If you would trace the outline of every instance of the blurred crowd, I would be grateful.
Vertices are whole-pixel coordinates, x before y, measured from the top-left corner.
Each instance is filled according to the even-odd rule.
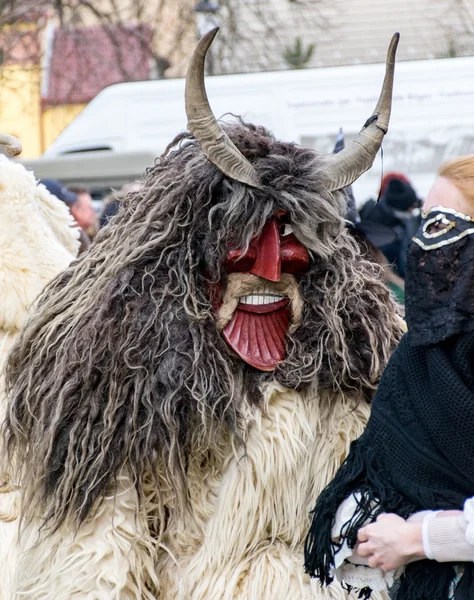
[[[80,231],[80,254],[86,251],[90,246],[92,241],[100,228],[106,225],[111,218],[118,212],[119,203],[129,191],[136,189],[137,183],[125,184],[119,191],[113,190],[103,198],[100,204],[100,210],[96,211],[91,194],[87,187],[83,186],[76,186],[66,187],[59,180],[51,179],[40,179],[39,183],[44,185],[49,192],[67,205]]]
[[[404,283],[406,268],[406,259],[408,247],[421,222],[421,208],[422,203],[409,179],[404,174],[396,172],[389,172],[383,177],[378,197],[369,199],[359,210],[349,211],[348,218],[354,230],[354,234],[358,240],[365,255],[368,259],[382,266],[387,284],[396,296],[400,303],[404,304]]]

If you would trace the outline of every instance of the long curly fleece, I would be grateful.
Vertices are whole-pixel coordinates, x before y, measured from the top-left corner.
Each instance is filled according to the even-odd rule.
[[[7,354],[14,342],[25,319],[28,309],[47,283],[68,266],[78,253],[78,232],[66,206],[48,192],[44,186],[37,186],[34,175],[19,164],[0,154],[0,424],[3,423],[6,404],[4,385],[2,373]],[[19,491],[6,469],[0,472],[0,578],[1,582],[0,599],[11,597],[8,592],[11,570],[15,562],[16,545],[14,541],[18,525]]]

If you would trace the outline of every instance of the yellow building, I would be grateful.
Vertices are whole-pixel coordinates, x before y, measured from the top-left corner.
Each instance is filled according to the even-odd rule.
[[[15,135],[21,139],[23,144],[25,157],[34,157],[42,152],[41,131],[41,78],[40,55],[40,41],[41,21],[37,18],[32,22],[17,23],[13,25],[5,24],[0,28],[0,130]]]
[[[0,98],[0,130],[15,135],[22,141],[24,158],[35,157],[42,153],[42,124],[40,86],[40,69],[32,67],[28,68],[23,65],[12,65],[2,69],[1,73]]]
[[[159,76],[161,55],[169,56],[173,64],[169,71],[171,76],[183,75],[188,54],[170,48],[177,35],[184,36],[191,52],[195,34],[194,24],[183,18],[179,11],[169,8],[155,17],[155,24],[150,10],[149,19],[125,25],[120,14],[120,23],[115,26],[95,24],[86,19],[73,27],[60,27],[54,17],[54,13],[38,10],[25,16],[22,21],[0,26],[0,130],[13,134],[21,139],[23,146],[22,158],[36,158],[46,150],[59,134],[78,114],[90,100],[106,86],[125,81],[145,80]],[[189,15],[193,15],[193,0],[184,0],[190,3]],[[160,54],[155,46],[158,38],[160,43]],[[162,64],[169,65],[166,60],[162,58]]]
[[[15,135],[21,140],[23,147],[22,158],[32,158],[40,156],[48,146],[62,130],[78,113],[85,105],[59,106],[52,109],[43,107],[42,91],[44,87],[44,60],[42,39],[47,28],[43,14],[30,15],[29,21],[3,25],[0,30],[0,42],[2,50],[0,52],[0,130]]]

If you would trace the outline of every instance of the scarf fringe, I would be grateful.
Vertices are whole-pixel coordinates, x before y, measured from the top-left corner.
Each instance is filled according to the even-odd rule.
[[[423,560],[418,562],[407,565],[399,584],[392,588],[390,596],[393,600],[448,600],[454,597],[450,593],[452,583],[456,575],[455,568],[449,563],[438,563],[434,561]]]
[[[337,509],[345,499],[356,493],[357,508],[350,520],[343,525],[342,532],[350,548],[355,548],[359,529],[366,524],[373,521],[383,512],[395,512],[405,518],[417,510],[415,506],[411,504],[391,486],[384,483],[390,480],[390,476],[379,462],[376,455],[367,448],[365,435],[352,443],[350,452],[331,484],[322,492],[312,513],[312,520],[309,532],[305,542],[305,571],[312,577],[317,577],[325,586],[332,582],[331,572],[334,567],[334,557],[344,541],[334,542],[331,537]],[[364,589],[362,598],[369,597]]]
[[[312,522],[305,544],[305,570],[311,576],[319,579],[322,586],[330,584],[333,579],[330,575],[334,566],[334,556],[343,544],[332,540],[332,531],[337,510],[341,503],[352,494],[360,495],[355,513],[349,521],[343,525],[342,532],[351,549],[356,545],[358,530],[368,522],[373,522],[381,512],[393,512],[405,518],[420,509],[383,482],[390,481],[390,476],[383,468],[376,453],[370,451],[366,444],[366,437],[364,435],[352,444],[350,453],[333,481],[321,494],[312,513]],[[464,570],[457,589],[471,588],[467,594],[453,596],[451,588],[456,576],[456,571],[451,563],[438,563],[434,561],[424,560],[407,565],[403,576],[390,591],[391,600],[449,600],[453,598],[468,599],[474,598],[474,565],[469,563],[461,565]],[[361,599],[368,600],[371,596],[372,590],[368,587],[358,590],[351,589]]]

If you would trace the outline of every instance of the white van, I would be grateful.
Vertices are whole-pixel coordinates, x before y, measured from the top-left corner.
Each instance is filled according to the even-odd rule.
[[[215,115],[237,114],[254,123],[265,125],[279,138],[327,152],[331,152],[338,132],[342,126],[348,141],[357,133],[374,108],[381,88],[385,66],[381,64],[207,77],[206,83],[209,99]],[[403,62],[396,64],[392,115],[389,132],[383,146],[383,171],[396,170],[406,173],[413,181],[420,195],[424,195],[432,182],[437,168],[447,158],[474,152],[474,57]],[[176,134],[187,127],[184,106],[184,79],[137,82],[113,85],[103,90],[60,135],[40,159],[27,162],[42,177],[42,165],[67,165],[68,172],[82,161],[95,165],[97,173],[111,161],[123,167],[136,156],[134,169],[128,169],[126,176],[153,162],[152,157],[159,155]],[[360,203],[378,191],[382,170],[380,154],[371,170],[355,184],[356,197]],[[122,167],[116,166],[115,171],[121,172]]]

